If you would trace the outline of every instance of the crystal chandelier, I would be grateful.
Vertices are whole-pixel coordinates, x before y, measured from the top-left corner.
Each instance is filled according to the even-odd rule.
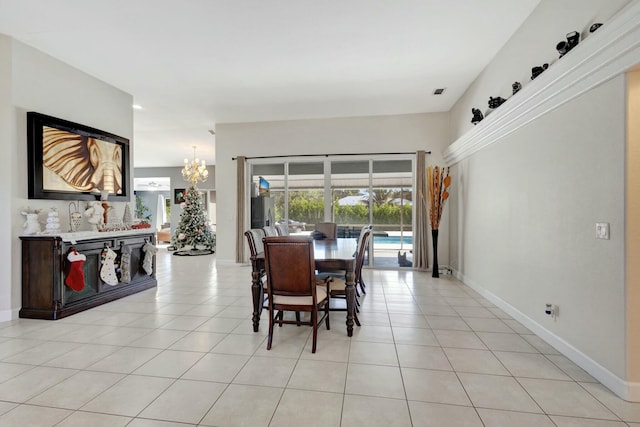
[[[208,171],[206,167],[205,160],[201,160],[196,157],[196,146],[193,146],[194,154],[193,159],[190,163],[186,157],[184,160],[184,166],[181,172],[184,179],[188,182],[195,187],[199,181],[203,182],[207,180],[208,176]]]

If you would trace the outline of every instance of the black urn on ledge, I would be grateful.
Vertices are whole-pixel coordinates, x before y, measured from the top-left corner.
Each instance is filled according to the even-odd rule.
[[[503,98],[498,96],[499,97],[494,97],[496,98],[490,96],[488,103],[489,108],[493,109],[497,108],[505,102],[506,102],[506,99]]]
[[[472,112],[473,116],[471,122],[474,126],[475,125],[481,121],[482,121],[484,117],[482,113],[479,109],[475,108],[472,108]]]
[[[522,85],[520,82],[516,81],[512,84],[512,95],[514,95],[522,89]]]
[[[580,40],[580,34],[576,30],[566,34],[566,41],[561,41],[556,45],[556,49],[560,55],[560,59],[561,58],[576,46],[577,46]]]
[[[532,69],[531,81],[532,80],[533,80],[545,71],[549,66],[549,64],[547,63],[545,63],[541,66],[534,66]]]

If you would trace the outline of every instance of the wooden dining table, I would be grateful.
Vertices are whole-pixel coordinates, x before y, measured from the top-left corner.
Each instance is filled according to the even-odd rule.
[[[346,320],[347,334],[350,338],[353,333],[355,302],[355,285],[354,280],[355,254],[358,242],[353,238],[338,238],[336,239],[314,240],[314,256],[316,269],[320,271],[333,270],[346,270]],[[252,319],[254,332],[258,331],[261,313],[263,308],[264,296],[264,291],[261,279],[265,269],[264,253],[251,257],[252,271],[252,280],[253,314]]]

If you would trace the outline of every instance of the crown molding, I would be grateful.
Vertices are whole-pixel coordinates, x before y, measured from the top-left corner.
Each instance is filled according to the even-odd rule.
[[[563,57],[552,64],[542,73],[465,134],[452,143],[442,154],[447,165],[452,165],[497,142],[524,126],[606,81],[628,70],[640,62],[640,1],[635,0],[627,6]]]

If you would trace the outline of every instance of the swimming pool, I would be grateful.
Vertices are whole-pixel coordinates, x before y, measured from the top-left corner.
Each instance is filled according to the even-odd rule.
[[[401,244],[399,243],[408,244],[412,244],[412,236],[374,236],[374,244]]]

